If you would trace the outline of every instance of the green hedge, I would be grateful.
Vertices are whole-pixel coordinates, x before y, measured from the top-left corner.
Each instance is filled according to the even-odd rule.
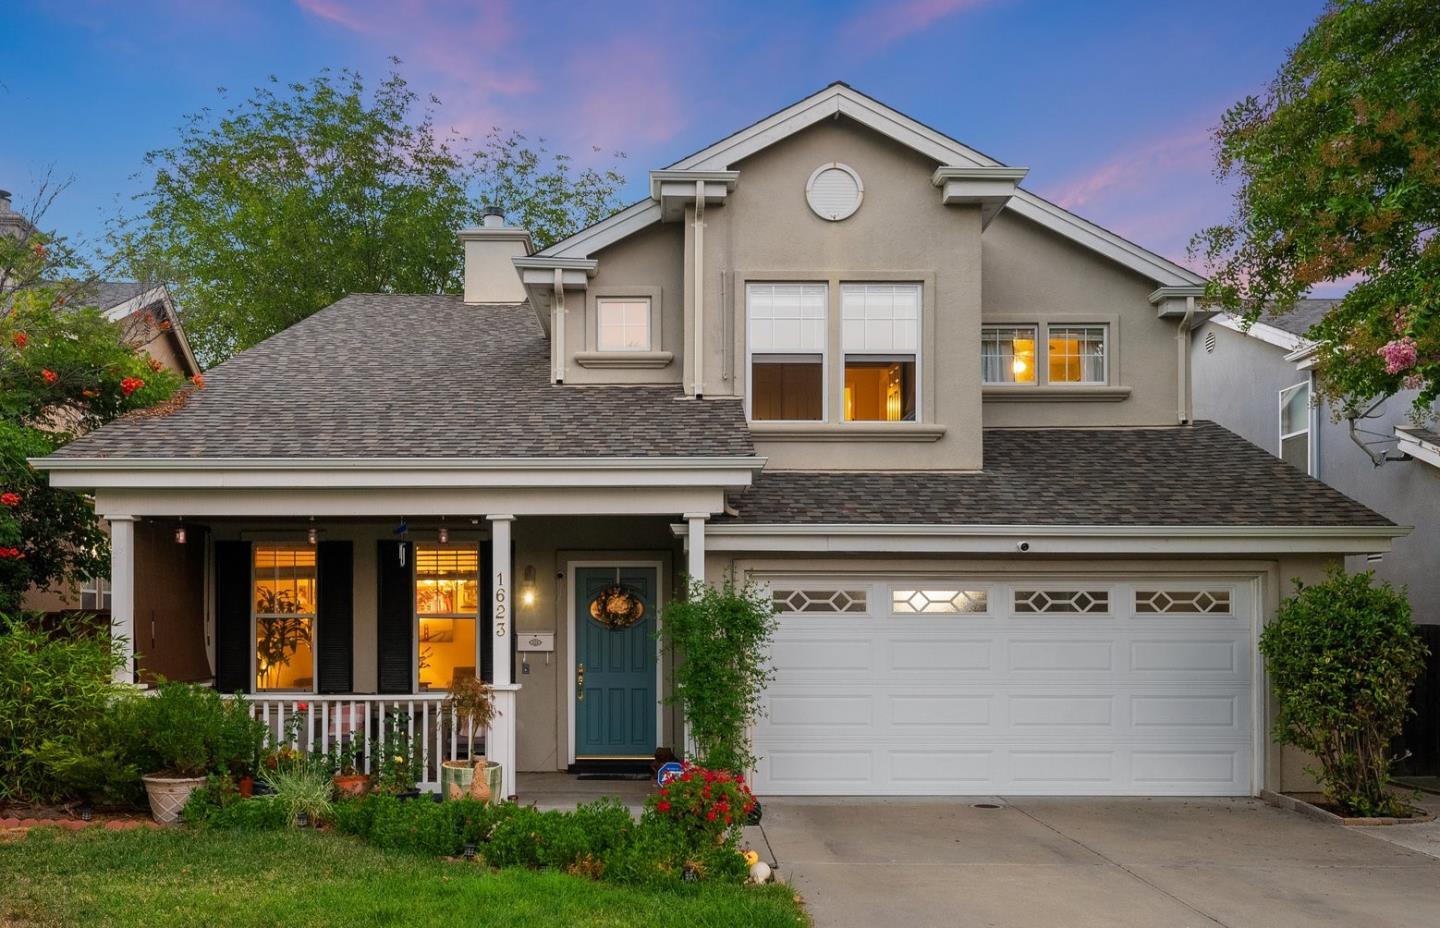
[[[611,798],[580,806],[573,812],[545,811],[512,804],[487,804],[466,800],[438,803],[421,800],[402,801],[390,796],[376,795],[336,803],[334,828],[383,848],[443,856],[459,856],[467,845],[474,845],[478,857],[494,868],[518,867],[554,870],[616,882],[636,884],[666,884],[692,879],[743,882],[748,872],[733,837],[698,847],[674,823],[650,814],[637,823],[621,804]]]

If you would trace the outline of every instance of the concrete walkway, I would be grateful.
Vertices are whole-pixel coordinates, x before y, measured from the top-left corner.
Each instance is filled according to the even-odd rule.
[[[859,926],[966,926],[1048,928],[1226,926],[1230,928],[1319,928],[1323,926],[1434,926],[1440,923],[1440,859],[1250,800],[996,799],[1002,809],[974,809],[972,800],[876,800],[768,799],[762,829],[783,875],[802,895],[819,928]]]

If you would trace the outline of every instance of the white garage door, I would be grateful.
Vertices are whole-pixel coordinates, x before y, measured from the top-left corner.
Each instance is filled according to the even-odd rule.
[[[766,694],[767,714],[756,727],[756,792],[773,795],[974,795],[978,794],[1249,795],[1252,777],[1252,587],[1249,582],[1207,579],[1063,580],[988,582],[931,577],[888,580],[774,577],[768,580],[781,615],[772,653],[776,677]]]

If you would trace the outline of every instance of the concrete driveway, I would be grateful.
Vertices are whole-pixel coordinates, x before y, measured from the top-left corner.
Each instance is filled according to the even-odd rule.
[[[765,801],[763,834],[786,879],[801,893],[819,928],[938,926],[1082,928],[1215,926],[1269,928],[1336,926],[1435,926],[1440,923],[1440,860],[1350,829],[1321,823],[1250,800],[1040,799],[989,800],[845,800],[776,798]],[[978,801],[1000,802],[1002,809],[981,810],[971,804]]]

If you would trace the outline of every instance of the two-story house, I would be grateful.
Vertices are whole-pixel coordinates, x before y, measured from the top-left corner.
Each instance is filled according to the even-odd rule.
[[[437,710],[451,680],[474,673],[493,683],[501,713],[483,738],[513,794],[526,773],[644,758],[684,739],[653,633],[689,576],[714,581],[730,571],[768,585],[780,614],[766,714],[754,730],[760,794],[1252,794],[1295,773],[1267,736],[1269,711],[1255,634],[1297,577],[1314,580],[1334,558],[1386,550],[1406,530],[1217,425],[1192,419],[1190,347],[1203,281],[1190,271],[1025,191],[1025,169],[1006,166],[842,84],[834,84],[650,175],[649,197],[541,252],[497,214],[462,234],[467,262],[463,295],[352,295],[210,371],[208,387],[174,413],[115,422],[40,462],[56,483],[91,492],[113,527],[113,614],[117,633],[133,641],[135,616],[162,607],[190,617],[187,646],[225,691],[243,690],[272,724],[297,711],[315,738],[370,737],[397,712],[425,743],[428,777],[469,740]],[[170,575],[164,589],[133,582],[158,564]]]

